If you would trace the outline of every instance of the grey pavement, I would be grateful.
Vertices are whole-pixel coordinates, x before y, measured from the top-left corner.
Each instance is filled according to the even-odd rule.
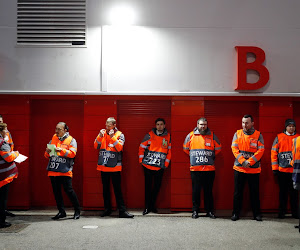
[[[142,211],[134,211],[135,219],[119,219],[116,212],[110,217],[100,218],[100,212],[84,212],[80,219],[76,221],[72,219],[73,211],[67,211],[68,217],[58,221],[54,221],[49,218],[55,215],[56,211],[41,210],[35,211],[14,211],[18,216],[6,220],[16,225],[28,225],[22,231],[6,233],[0,231],[0,249],[98,249],[211,249],[273,249],[300,249],[300,232],[293,226],[298,224],[298,220],[290,218],[279,220],[273,215],[265,215],[263,223],[255,221],[250,217],[245,217],[235,222],[231,221],[229,217],[221,217],[214,220],[203,216],[197,219],[191,219],[191,213],[153,214],[141,215]],[[84,229],[83,226],[99,226],[94,229]]]

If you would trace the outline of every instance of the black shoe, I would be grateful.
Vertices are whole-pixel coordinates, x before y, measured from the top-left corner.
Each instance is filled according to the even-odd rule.
[[[157,208],[153,208],[150,210],[154,213],[158,213],[158,212]]]
[[[11,212],[7,210],[5,211],[5,215],[11,217],[15,217],[16,215]]]
[[[197,211],[193,211],[192,216],[193,219],[195,219],[199,218],[198,212]]]
[[[149,213],[150,213],[150,209],[146,208],[145,208],[142,214],[145,215]]]
[[[6,228],[11,226],[11,223],[5,222],[1,223],[0,224],[0,228]]]
[[[80,217],[80,211],[75,211],[73,219],[76,220],[78,220]]]
[[[239,216],[237,214],[233,214],[231,218],[232,221],[236,221],[239,220]]]
[[[206,217],[210,217],[212,219],[216,219],[216,217],[212,212],[208,212],[206,215]]]
[[[64,212],[57,212],[59,213],[50,219],[54,220],[58,220],[58,219],[66,217],[66,213]]]
[[[279,213],[278,216],[279,219],[284,219],[285,218],[285,214]]]
[[[102,217],[109,216],[111,215],[112,211],[111,209],[105,209],[101,214],[100,216]]]
[[[262,219],[261,215],[258,215],[254,217],[254,220],[258,221],[262,221]]]
[[[129,213],[128,211],[123,211],[125,212],[120,212],[119,214],[119,218],[133,218],[134,216],[134,215]]]

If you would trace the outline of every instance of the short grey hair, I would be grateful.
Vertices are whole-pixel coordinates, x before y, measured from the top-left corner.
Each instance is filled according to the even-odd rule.
[[[207,122],[207,119],[204,117],[200,117],[202,118],[198,119],[197,124],[201,123],[200,122],[200,121]]]
[[[116,123],[116,119],[113,117],[109,117],[106,122],[111,122],[114,126]]]

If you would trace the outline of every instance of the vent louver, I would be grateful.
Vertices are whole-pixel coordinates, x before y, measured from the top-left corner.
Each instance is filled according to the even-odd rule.
[[[29,45],[42,46],[85,46],[86,42],[86,0],[33,0],[29,1],[23,0],[18,0],[17,15],[17,45],[25,46]]]

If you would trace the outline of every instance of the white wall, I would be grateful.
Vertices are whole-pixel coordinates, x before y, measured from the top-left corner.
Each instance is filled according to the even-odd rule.
[[[236,84],[236,53],[234,47],[240,45],[261,47],[266,53],[266,65],[270,73],[270,80],[267,86],[260,90],[261,95],[298,95],[300,91],[299,83],[300,73],[298,69],[300,54],[300,1],[290,0],[254,0],[250,1],[236,0],[122,0],[88,0],[88,41],[86,48],[16,48],[16,0],[0,0],[0,92],[28,91],[47,92],[61,91],[82,93],[125,94],[129,93],[138,94],[230,95],[245,95],[234,91]],[[134,8],[137,14],[136,26],[119,28],[108,26],[107,13],[118,2],[126,3]],[[105,25],[102,31],[103,37],[102,54],[102,78],[101,74],[101,25]],[[256,77],[249,75],[250,79]]]

